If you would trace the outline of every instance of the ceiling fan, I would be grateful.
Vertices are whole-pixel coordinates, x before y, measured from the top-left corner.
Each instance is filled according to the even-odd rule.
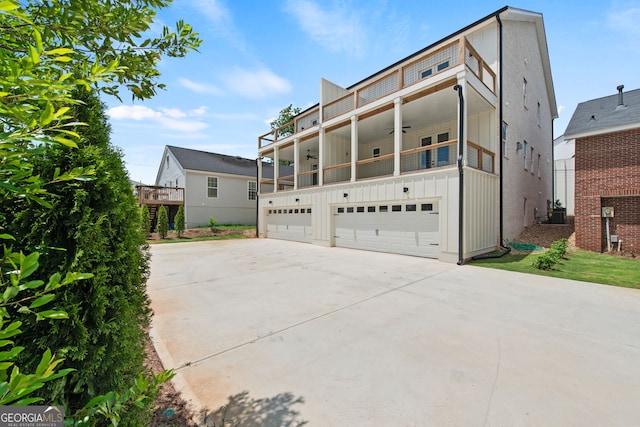
[[[309,149],[307,150],[308,152],[306,156],[307,161],[308,160],[313,159],[317,159],[317,156],[311,154]]]
[[[406,130],[404,129],[408,129],[412,127],[409,125],[405,126],[402,126],[402,133],[406,133]],[[393,128],[388,128],[386,129],[390,129],[389,135],[390,133],[390,135],[394,133],[395,131],[395,129]]]

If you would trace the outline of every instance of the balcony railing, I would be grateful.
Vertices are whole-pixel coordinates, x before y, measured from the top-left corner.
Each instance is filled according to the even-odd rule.
[[[322,120],[328,120],[356,109],[399,90],[430,78],[452,67],[463,64],[490,90],[495,93],[496,85],[496,74],[473,47],[465,37],[461,36],[447,44],[425,52],[408,62],[397,66],[365,85],[354,89],[348,93],[322,106]],[[281,127],[259,137],[259,148],[269,145],[320,123],[319,106]]]
[[[401,172],[404,173],[449,166],[455,164],[457,159],[455,151],[458,140],[450,140],[441,143],[405,150],[401,152]]]
[[[468,165],[471,167],[482,170],[486,172],[494,173],[495,169],[494,162],[495,158],[495,154],[485,148],[475,144],[471,142],[467,142],[467,153]]]
[[[148,205],[179,205],[184,203],[184,188],[174,187],[176,188],[157,186],[136,186],[138,203]]]
[[[392,175],[394,171],[394,153],[356,161],[357,179],[364,179]]]
[[[343,164],[328,166],[323,169],[323,178],[324,184],[329,184],[350,181],[351,177],[351,163],[343,163]]]
[[[310,171],[302,172],[298,174],[298,188],[302,188],[306,187],[317,186],[318,184],[318,170],[312,170]]]

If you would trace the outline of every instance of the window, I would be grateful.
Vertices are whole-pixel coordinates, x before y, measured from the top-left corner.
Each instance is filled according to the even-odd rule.
[[[522,88],[523,94],[523,104],[524,108],[527,108],[527,82],[526,78],[524,79],[523,80],[523,90]]]
[[[449,62],[448,60],[443,62],[439,64],[438,63],[437,70],[440,71],[441,71],[449,67]]]
[[[530,168],[529,168],[532,174],[534,173],[534,147],[531,147],[530,158],[529,157],[530,164]]]
[[[506,123],[504,121],[502,124],[502,146],[503,156],[507,158],[507,131],[508,127]]]
[[[431,150],[421,151],[421,167],[424,169],[433,167],[431,156]],[[421,146],[424,147],[428,146],[432,144],[432,137],[429,136],[421,139]]]
[[[318,174],[317,172],[312,174],[312,184],[313,186],[317,186],[318,184]],[[318,164],[313,164],[312,166],[312,170],[315,171],[319,170],[318,169]]]
[[[371,213],[372,212],[376,212],[376,207],[374,206],[368,206],[367,211]]]
[[[421,204],[421,211],[432,211],[433,209],[433,204],[429,203],[430,204]]]
[[[360,213],[364,213],[365,210],[363,206],[359,207],[357,207],[357,212]]]
[[[528,148],[527,143],[528,142],[524,141],[523,146],[523,155],[524,165],[524,169],[527,170],[527,152]]]
[[[425,78],[431,75],[433,71],[432,69],[428,69],[423,71],[422,71],[420,75],[421,75],[421,78]]]
[[[344,209],[343,207],[339,207],[337,210],[338,213],[344,213]]]
[[[417,205],[415,204],[407,204],[405,210],[408,212],[415,212],[417,207]]]
[[[166,169],[169,169],[170,164],[169,160],[170,160],[169,156],[167,154],[166,159]]]
[[[377,147],[373,149],[373,158],[375,158],[380,157],[381,151],[380,147]]]
[[[212,198],[218,198],[218,178],[216,177],[207,177],[207,197]]]
[[[175,187],[179,187],[179,178],[176,178],[175,185]]]
[[[249,181],[248,184],[248,200],[256,200],[257,198],[257,182],[255,181]]]
[[[388,212],[388,206],[379,206],[379,212]]]
[[[539,101],[537,104],[537,123],[540,128],[541,125],[541,105]]]
[[[392,212],[401,212],[402,210],[402,206],[400,205],[392,205]]]
[[[348,207],[347,209],[347,213],[352,213],[354,212],[354,208],[352,207]]]
[[[537,172],[537,175],[539,179],[541,176],[541,171],[540,173],[541,165],[541,154],[538,154]]]
[[[449,150],[450,146],[446,146],[444,147],[439,147],[437,150],[437,166],[445,166],[449,164]],[[447,131],[446,133],[438,134],[437,139],[438,143],[442,143],[449,140],[449,134]]]

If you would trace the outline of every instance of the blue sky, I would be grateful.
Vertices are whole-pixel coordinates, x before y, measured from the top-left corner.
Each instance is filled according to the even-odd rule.
[[[288,104],[305,108],[318,102],[320,78],[325,78],[345,88],[503,7],[505,3],[490,0],[456,3],[407,0],[174,0],[173,6],[158,13],[158,22],[172,26],[180,18],[194,27],[204,41],[199,51],[180,59],[168,58],[161,63],[162,82],[168,86],[150,101],[132,102],[125,95],[122,102],[106,98],[112,131],[112,143],[122,149],[130,178],[153,185],[165,144],[251,158],[257,157],[257,138],[270,130],[268,123]],[[625,90],[640,89],[640,1],[572,0],[522,0],[509,6],[543,13],[559,114],[554,126],[556,137],[563,133],[576,106],[580,102],[616,93],[616,85],[625,84]]]

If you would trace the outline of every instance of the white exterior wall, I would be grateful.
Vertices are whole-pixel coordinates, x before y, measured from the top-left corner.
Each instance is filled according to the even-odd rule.
[[[170,187],[185,187],[185,175],[184,171],[171,153],[166,148],[165,150],[157,176],[155,185]],[[169,160],[167,163],[167,156]],[[178,185],[175,184],[177,180]]]
[[[546,217],[547,203],[552,197],[552,117],[538,42],[535,24],[531,22],[504,20],[503,36],[503,120],[508,124],[506,157],[504,159],[504,191],[503,195],[504,209],[504,239],[514,240],[525,226],[535,224],[534,211],[538,209],[538,215]],[[526,171],[524,167],[523,149],[517,150],[517,141],[523,145],[527,142],[527,160],[531,153],[530,147],[534,147],[534,167],[532,172],[529,160]],[[526,109],[523,103],[523,80],[527,79],[527,101]],[[537,169],[537,155],[541,153],[540,178]],[[537,107],[540,102],[540,122],[538,124]]]
[[[564,207],[566,208],[566,214],[570,216],[575,215],[575,158],[556,160],[554,169],[555,178],[554,182],[555,192],[555,199],[559,199]]]
[[[187,171],[185,191],[185,219],[187,228],[208,225],[208,220],[212,217],[216,219],[218,224],[234,224],[251,225],[256,223],[256,200],[248,200],[248,181],[255,181],[255,177],[244,177],[207,172],[193,171]],[[218,198],[207,198],[207,179],[210,175],[218,178]]]

